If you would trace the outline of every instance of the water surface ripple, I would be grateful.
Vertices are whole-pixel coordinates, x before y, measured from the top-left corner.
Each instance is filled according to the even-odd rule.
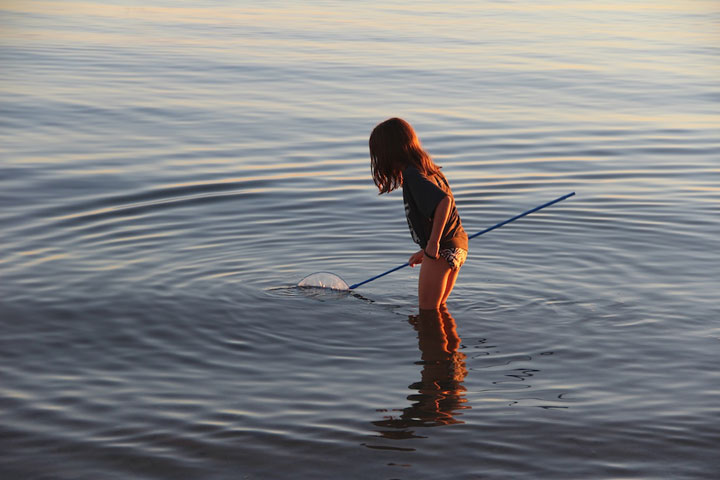
[[[716,302],[720,284],[720,101],[717,3],[706,0],[584,4],[545,0],[526,5],[512,2],[263,3],[84,2],[47,1],[0,5],[0,329],[0,477],[9,479],[312,478],[711,478],[720,468],[716,450],[720,436],[720,309]],[[398,193],[379,197],[370,179],[366,137],[376,123],[391,115],[408,118],[451,182],[464,225],[470,234],[573,190],[573,198],[474,240],[447,311],[419,316],[415,306],[417,269],[404,269],[350,293],[306,291],[294,285],[308,273],[330,270],[354,284],[404,262],[413,250]]]

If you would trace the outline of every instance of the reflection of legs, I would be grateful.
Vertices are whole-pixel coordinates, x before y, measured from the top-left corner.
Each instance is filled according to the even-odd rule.
[[[421,269],[419,277],[418,291],[419,305],[419,309],[437,309],[447,298],[449,291],[446,293],[447,285],[452,276],[451,291],[457,274],[452,271],[447,261],[441,258],[436,259],[432,259],[425,255],[421,264]]]
[[[419,312],[417,325],[419,348],[422,354],[421,357],[423,361],[431,361],[446,360],[447,350],[447,339],[443,327],[443,322],[441,316],[440,311],[435,309],[421,309]]]
[[[460,345],[461,340],[458,335],[455,321],[447,308],[447,305],[443,304],[439,309],[442,321],[442,328],[447,341],[447,351],[451,353],[455,353]]]

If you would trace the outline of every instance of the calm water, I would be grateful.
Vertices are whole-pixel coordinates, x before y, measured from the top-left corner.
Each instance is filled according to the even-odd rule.
[[[59,1],[0,2],[0,477],[10,479],[549,478],[713,478],[720,468],[720,306],[720,82],[720,5],[717,1],[509,2],[281,2]],[[331,270],[353,284],[401,263],[413,252],[399,193],[378,197],[370,179],[366,139],[375,124],[391,115],[407,118],[449,178],[467,231],[474,232],[573,190],[576,197],[471,242],[471,254],[443,316],[415,316],[417,269],[403,269],[348,294],[304,291],[293,286],[308,273]]]

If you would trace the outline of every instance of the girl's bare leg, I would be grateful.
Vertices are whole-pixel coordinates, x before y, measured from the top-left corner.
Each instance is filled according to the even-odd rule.
[[[460,270],[459,268],[454,270],[451,270],[447,280],[443,296],[441,300],[440,305],[444,305],[453,289]]]
[[[446,260],[442,258],[432,259],[425,255],[422,260],[419,278],[418,290],[419,308],[423,310],[431,309],[436,310],[446,301],[454,284],[457,275],[457,271],[453,271]]]

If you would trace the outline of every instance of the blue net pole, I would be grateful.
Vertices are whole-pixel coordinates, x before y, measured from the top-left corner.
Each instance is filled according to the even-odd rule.
[[[501,227],[511,222],[535,212],[541,209],[545,208],[568,198],[575,195],[575,191],[551,201],[541,205],[522,213],[511,218],[486,229],[476,233],[468,237],[468,239],[471,239],[488,232]]]
[[[556,199],[533,208],[499,223],[491,227],[487,228],[468,237],[468,239],[471,239],[501,227],[518,219],[564,200],[576,194],[575,192],[571,192]],[[407,262],[380,274],[363,281],[350,286],[349,289],[352,290],[360,286],[394,272],[410,265]]]

